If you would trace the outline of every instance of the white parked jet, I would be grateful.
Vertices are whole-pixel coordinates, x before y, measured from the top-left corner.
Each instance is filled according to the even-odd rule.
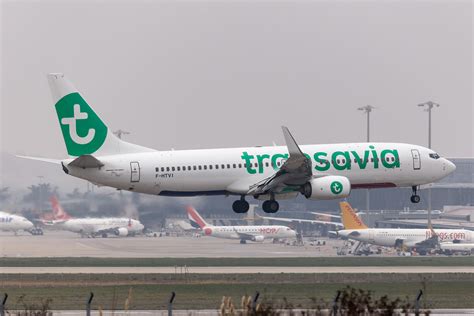
[[[375,245],[391,247],[426,248],[435,248],[438,244],[449,243],[469,243],[474,241],[474,232],[462,229],[436,229],[435,233],[432,229],[418,229],[368,228],[353,210],[349,203],[345,202],[340,202],[341,213],[344,230],[340,230],[336,233],[340,236],[359,241]]]
[[[206,236],[229,239],[240,239],[241,244],[247,241],[262,242],[266,239],[295,238],[296,236],[296,232],[287,226],[273,225],[264,225],[258,226],[254,225],[250,226],[215,226],[207,223],[193,207],[189,206],[187,210],[189,220],[192,226],[196,228],[200,228]]]
[[[233,203],[233,211],[244,214],[249,208],[246,195],[265,200],[263,210],[269,214],[279,210],[277,199],[292,198],[301,193],[310,200],[346,198],[354,188],[412,187],[413,193],[410,201],[417,204],[420,200],[417,190],[421,185],[437,181],[455,171],[455,165],[430,149],[415,145],[399,143],[356,143],[298,146],[287,128],[283,127],[286,146],[233,148],[221,149],[159,151],[125,142],[116,137],[63,74],[49,74],[48,78],[60,126],[70,158],[61,161],[52,159],[23,157],[61,164],[65,173],[101,185],[143,193],[170,196],[223,195],[235,195],[241,197]]]
[[[23,216],[15,215],[4,212],[0,212],[0,231],[11,231],[16,234],[20,231],[25,231],[33,233],[34,224]]]
[[[144,225],[137,220],[129,218],[115,218],[111,217],[107,218],[73,218],[62,208],[57,199],[54,196],[51,200],[53,210],[54,220],[50,221],[44,221],[44,225],[50,225],[58,229],[69,231],[81,234],[83,236],[101,236],[105,238],[110,234],[123,237],[123,236],[134,235],[143,231]]]

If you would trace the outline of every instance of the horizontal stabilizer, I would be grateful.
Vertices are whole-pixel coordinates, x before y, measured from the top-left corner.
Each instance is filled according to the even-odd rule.
[[[16,155],[16,157],[26,159],[35,160],[50,163],[57,164],[61,164],[61,160],[57,159],[46,158],[40,157],[34,157],[28,156]]]
[[[70,163],[67,165],[71,166],[83,168],[99,168],[105,165],[99,160],[93,156],[91,155],[81,155]]]

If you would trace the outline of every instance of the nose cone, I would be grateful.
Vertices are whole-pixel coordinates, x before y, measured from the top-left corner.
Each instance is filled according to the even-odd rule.
[[[452,173],[456,170],[456,165],[452,162],[446,159],[444,159],[445,161],[443,163],[443,168],[445,172],[446,176]]]
[[[31,229],[35,226],[34,225],[32,222],[28,221],[24,223],[25,228],[23,229],[27,230]]]

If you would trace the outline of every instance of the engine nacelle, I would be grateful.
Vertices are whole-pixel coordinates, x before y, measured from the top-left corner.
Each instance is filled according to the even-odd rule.
[[[256,236],[255,235],[252,239],[252,241],[257,242],[263,242],[264,240],[264,236],[260,235]]]
[[[116,228],[114,232],[116,236],[121,236],[121,237],[129,235],[128,234],[128,229],[123,227],[117,229]]]
[[[351,185],[349,179],[343,176],[324,176],[324,177],[312,179],[303,186],[302,192],[307,199],[322,200],[326,200],[344,198],[349,196],[351,189]]]

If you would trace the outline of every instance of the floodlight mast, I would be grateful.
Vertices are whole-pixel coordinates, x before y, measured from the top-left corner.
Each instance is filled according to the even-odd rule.
[[[423,107],[425,112],[428,112],[428,148],[432,149],[431,148],[431,132],[432,128],[431,119],[431,112],[434,107],[440,107],[440,104],[430,101],[426,101],[428,102],[418,104],[417,106],[419,107]],[[431,184],[428,190],[428,228],[432,228],[431,216],[432,211],[431,198]]]
[[[375,107],[370,105],[367,105],[363,107],[360,107],[356,110],[362,111],[367,114],[367,138],[366,140],[369,144],[370,140],[370,114]],[[369,189],[367,189],[366,194],[366,210],[368,214],[370,207],[370,193]]]

